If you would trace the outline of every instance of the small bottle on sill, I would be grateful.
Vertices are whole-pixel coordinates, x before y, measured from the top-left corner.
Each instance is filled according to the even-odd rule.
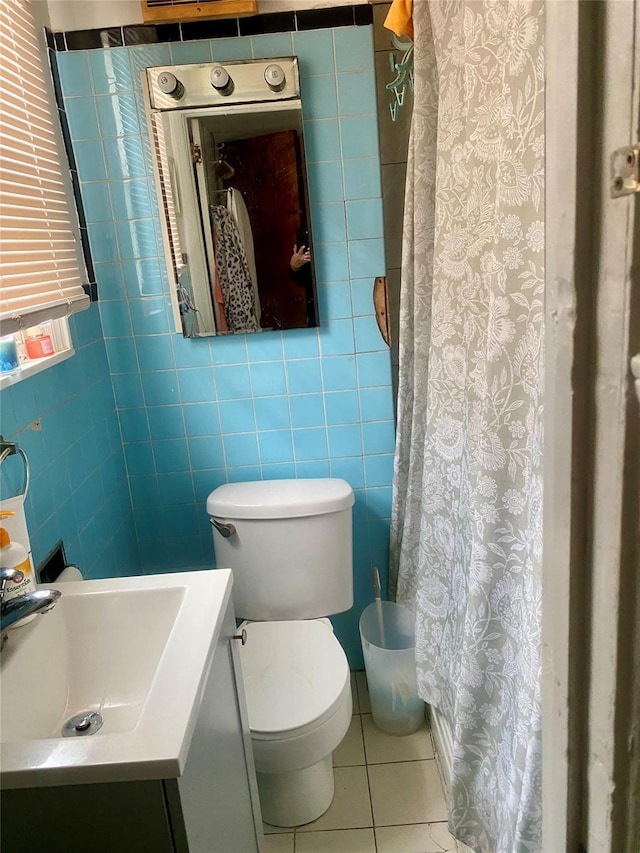
[[[0,375],[14,375],[20,371],[20,363],[15,338],[12,334],[0,338]]]
[[[30,359],[39,359],[54,354],[54,347],[50,335],[46,334],[44,330],[40,325],[26,329],[25,343],[27,354]]]

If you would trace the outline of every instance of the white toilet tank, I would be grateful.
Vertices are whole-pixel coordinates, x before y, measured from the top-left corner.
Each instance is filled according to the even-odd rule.
[[[237,617],[255,621],[272,621],[316,618],[348,610],[353,605],[352,522],[353,490],[344,480],[328,478],[247,482],[222,485],[207,498],[207,510],[212,522],[217,567],[233,569],[233,596]],[[214,522],[232,525],[235,530],[226,538]]]

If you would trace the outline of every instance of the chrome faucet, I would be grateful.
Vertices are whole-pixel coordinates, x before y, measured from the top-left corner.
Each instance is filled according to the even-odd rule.
[[[32,591],[15,597],[7,601],[4,600],[6,586],[10,581],[19,582],[23,580],[24,576],[20,570],[2,567],[0,571],[0,634],[4,643],[4,632],[10,627],[20,620],[35,613],[45,613],[53,607],[61,595],[60,591],[53,589]]]

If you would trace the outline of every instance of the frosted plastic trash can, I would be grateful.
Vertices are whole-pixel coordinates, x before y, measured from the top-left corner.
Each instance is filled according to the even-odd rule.
[[[424,719],[424,703],[417,694],[415,659],[415,615],[406,608],[393,602],[382,601],[368,606],[362,613],[359,625],[373,720],[380,729],[392,735],[401,736],[413,733],[420,727]]]

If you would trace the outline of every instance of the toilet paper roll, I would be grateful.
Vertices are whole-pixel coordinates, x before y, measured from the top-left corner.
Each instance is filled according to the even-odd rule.
[[[83,576],[80,570],[76,566],[70,565],[65,567],[58,577],[56,578],[55,583],[73,581],[83,581]]]

